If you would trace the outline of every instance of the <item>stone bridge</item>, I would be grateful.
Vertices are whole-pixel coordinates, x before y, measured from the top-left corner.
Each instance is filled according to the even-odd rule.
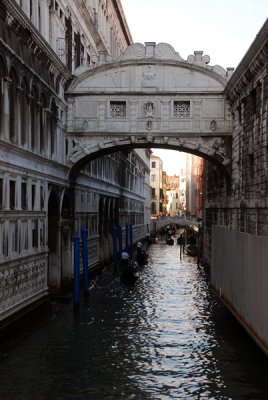
[[[150,42],[143,45],[139,43],[130,45],[122,56],[114,62],[108,54],[100,54],[93,67],[83,66],[76,70],[76,77],[72,82],[67,92],[68,109],[67,128],[68,155],[67,162],[70,168],[70,179],[75,180],[77,174],[84,164],[95,158],[115,151],[134,148],[160,148],[171,149],[195,154],[211,161],[220,166],[228,177],[230,172],[232,125],[229,105],[223,93],[233,69],[226,70],[219,66],[209,66],[210,58],[201,51],[196,51],[185,60],[168,44]]]

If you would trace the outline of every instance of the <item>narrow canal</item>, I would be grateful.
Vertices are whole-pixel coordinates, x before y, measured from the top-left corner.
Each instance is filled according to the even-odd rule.
[[[51,309],[1,343],[0,348],[0,400],[40,400],[155,399],[243,399],[257,400],[268,398],[268,360],[211,292],[203,271],[197,267],[195,259],[185,255],[180,261],[178,246],[169,246],[159,243],[150,247],[151,262],[142,270],[139,280],[132,286],[126,286],[108,272],[104,272],[101,277],[93,282],[88,303],[82,299],[78,314],[74,314],[71,303],[53,303]]]

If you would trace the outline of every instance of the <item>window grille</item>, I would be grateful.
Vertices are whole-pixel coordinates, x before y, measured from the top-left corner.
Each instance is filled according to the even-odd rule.
[[[110,116],[113,118],[126,118],[126,102],[110,102]]]
[[[189,118],[190,116],[190,101],[175,101],[174,104],[174,117],[179,118]]]

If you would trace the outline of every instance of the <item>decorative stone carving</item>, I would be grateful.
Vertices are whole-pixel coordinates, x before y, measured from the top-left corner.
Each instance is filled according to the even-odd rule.
[[[182,57],[176,52],[172,46],[166,43],[160,43],[156,45],[154,53],[157,58],[164,59],[172,59],[178,61],[178,60],[183,61]]]
[[[152,121],[150,120],[149,119],[146,123],[146,129],[150,131],[152,128]]]
[[[82,124],[82,128],[85,132],[88,128],[88,121],[86,120],[84,120]]]
[[[152,143],[154,140],[153,135],[151,134],[147,134],[146,136],[146,140],[148,143]]]
[[[149,101],[150,102],[145,103],[144,106],[144,113],[145,117],[152,117],[154,116],[154,112],[155,106],[154,108],[154,103]]]
[[[217,122],[214,120],[212,120],[210,124],[210,129],[214,132],[217,128]]]
[[[210,63],[210,57],[207,55],[201,56],[203,55],[203,51],[194,51],[194,55],[189,55],[187,59],[188,62],[196,64],[203,66]]]
[[[139,58],[137,59],[142,58],[145,56],[145,47],[143,44],[139,43],[135,43],[131,45],[130,45],[123,54],[120,58],[123,60],[124,60]]]
[[[155,80],[156,76],[156,74],[155,67],[150,65],[148,65],[143,72],[143,79],[146,81],[150,81]]]
[[[169,138],[165,136],[163,139],[163,143],[166,144],[168,144],[169,140]]]

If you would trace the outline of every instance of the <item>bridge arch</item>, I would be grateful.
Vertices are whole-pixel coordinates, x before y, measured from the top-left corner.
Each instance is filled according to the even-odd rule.
[[[144,45],[138,43],[130,45],[119,59],[113,61],[108,54],[100,54],[93,67],[81,66],[76,71],[76,77],[72,82],[67,92],[68,112],[67,137],[67,163],[70,169],[70,180],[75,181],[77,174],[86,163],[100,156],[122,150],[140,148],[159,148],[176,150],[191,153],[204,158],[219,166],[228,180],[230,180],[232,127],[232,119],[229,102],[224,95],[224,90],[232,71],[218,66],[209,66],[210,58],[201,51],[196,51],[185,60],[168,44],[149,42]]]

